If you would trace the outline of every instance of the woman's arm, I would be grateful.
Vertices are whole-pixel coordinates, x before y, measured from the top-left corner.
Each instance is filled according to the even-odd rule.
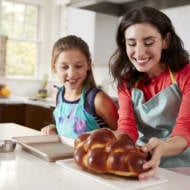
[[[180,91],[182,95],[182,100],[177,118],[176,119],[176,123],[173,129],[171,136],[180,136],[185,137],[188,142],[189,147],[190,145],[190,97],[190,64],[187,65],[177,73],[175,74],[176,76],[177,83],[179,87]]]
[[[116,130],[117,128],[118,115],[117,108],[113,101],[112,100],[108,95],[101,91],[96,94],[94,102],[95,106],[95,110],[98,116],[99,115],[112,130]]]
[[[136,125],[136,118],[134,113],[134,109],[132,103],[130,93],[126,88],[126,90],[122,90],[118,89],[118,93],[119,109],[118,111],[119,115],[118,126],[118,130],[127,134],[132,138],[135,143],[138,137],[138,131]]]
[[[154,176],[160,163],[160,161],[161,157],[166,156],[171,156],[176,155],[181,153],[188,147],[188,143],[186,139],[184,137],[180,136],[172,136],[174,137],[170,137],[165,141],[163,141],[159,139],[154,137],[150,139],[148,143],[144,146],[142,148],[144,152],[148,152],[148,151],[152,153],[152,157],[150,161],[146,162],[143,166],[144,169],[149,169],[149,171],[141,174],[139,175],[139,179],[142,180],[146,179],[152,176]]]

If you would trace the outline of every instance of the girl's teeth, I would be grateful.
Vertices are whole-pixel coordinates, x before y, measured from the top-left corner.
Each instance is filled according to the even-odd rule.
[[[70,82],[75,82],[77,80],[70,80]]]

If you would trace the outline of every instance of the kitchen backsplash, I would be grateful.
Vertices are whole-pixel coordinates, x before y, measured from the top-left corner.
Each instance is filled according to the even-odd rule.
[[[41,86],[41,80],[27,79],[12,79],[8,78],[0,77],[0,84],[4,84],[8,85],[11,91],[11,96],[17,96],[30,97],[34,97]],[[109,75],[109,73],[108,66],[104,65],[98,65],[93,67],[93,71],[96,83],[97,83],[97,86],[100,86],[106,93],[112,97],[117,97],[117,92],[112,80]],[[55,90],[53,87],[53,84],[57,83],[48,81],[47,87],[48,95],[51,96]]]
[[[37,92],[41,85],[41,80],[34,80],[24,79],[26,80],[20,79],[14,79],[4,78],[0,78],[0,83],[8,85],[11,91],[11,96],[18,96],[31,97],[35,96]],[[53,90],[53,83],[49,82],[48,81],[47,89],[49,93]]]

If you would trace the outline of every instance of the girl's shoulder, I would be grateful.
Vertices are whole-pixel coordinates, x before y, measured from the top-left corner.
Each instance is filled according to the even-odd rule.
[[[97,93],[101,91],[99,88],[95,87],[92,87],[88,89],[85,95],[85,106],[86,110],[90,113],[94,113],[95,111],[95,106],[94,101],[97,94]]]
[[[86,99],[93,100],[94,100],[95,97],[97,93],[101,91],[102,90],[96,87],[92,87],[88,89],[85,95]]]

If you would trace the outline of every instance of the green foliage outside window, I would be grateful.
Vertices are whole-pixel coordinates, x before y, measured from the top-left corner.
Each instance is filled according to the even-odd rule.
[[[35,75],[37,56],[38,56],[37,52],[38,46],[37,40],[38,16],[38,8],[37,6],[24,3],[19,3],[13,0],[2,0],[1,7],[1,31],[2,35],[8,36],[7,50],[6,71],[6,75],[17,76],[31,76],[31,77]]]
[[[8,42],[7,46],[9,51],[7,53],[7,69],[6,71],[8,75],[15,76],[19,75],[20,76],[24,75],[25,76],[34,76],[35,72],[34,65],[35,65],[35,61],[34,59],[36,56],[36,44],[29,43],[25,42],[16,42],[8,41]]]

